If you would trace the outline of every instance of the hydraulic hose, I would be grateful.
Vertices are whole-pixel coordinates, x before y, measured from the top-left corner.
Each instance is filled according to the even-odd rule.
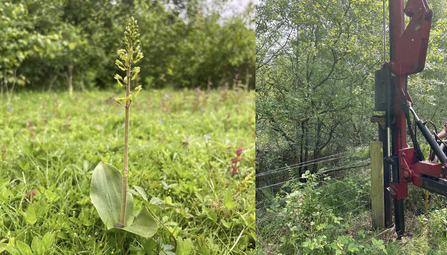
[[[441,163],[445,164],[447,163],[447,159],[445,155],[436,141],[433,137],[429,130],[424,124],[418,117],[411,106],[409,106],[409,109],[412,113],[416,121],[416,123],[419,128],[435,154],[438,158]]]

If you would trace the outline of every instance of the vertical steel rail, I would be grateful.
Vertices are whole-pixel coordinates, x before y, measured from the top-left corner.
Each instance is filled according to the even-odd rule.
[[[392,131],[392,156],[398,156],[399,149],[407,148],[406,135],[406,120],[404,112],[402,109],[402,103],[406,103],[406,95],[402,95],[402,91],[406,91],[406,85],[407,75],[403,74],[395,74],[396,87],[396,91],[394,91],[394,108],[396,112],[395,117],[395,121],[391,129]],[[396,59],[395,52],[397,51],[396,47],[399,46],[395,43],[403,33],[405,28],[404,15],[404,0],[389,0],[390,44],[390,61],[395,61]],[[405,232],[404,209],[403,199],[398,200],[394,198],[395,220],[396,233],[400,236]],[[393,178],[393,182],[399,183],[399,166],[398,161],[393,166],[392,172]]]
[[[390,176],[391,171],[390,164],[384,162],[383,168],[384,176],[384,196],[385,224],[385,228],[391,227],[392,223],[392,204],[391,195],[387,188],[390,186],[391,178],[391,174]],[[383,141],[383,158],[385,159],[389,157],[389,147],[390,147],[389,143],[388,128],[382,128],[380,124],[379,125],[379,141]]]

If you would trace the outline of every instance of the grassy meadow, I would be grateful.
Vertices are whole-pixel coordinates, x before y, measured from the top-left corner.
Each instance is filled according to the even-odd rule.
[[[151,203],[158,204],[162,209],[151,209],[170,230],[177,240],[177,249],[174,253],[174,241],[166,230],[159,226],[158,232],[152,238],[146,239],[129,233],[108,231],[102,222],[90,199],[90,184],[93,170],[102,160],[122,170],[124,135],[124,109],[113,100],[114,96],[121,96],[123,91],[75,92],[71,98],[65,93],[45,93],[25,92],[17,93],[9,106],[4,97],[0,113],[0,253],[10,254],[87,254],[255,254],[255,194],[254,190],[255,140],[255,113],[254,92],[223,90],[217,91],[184,90],[180,91],[164,90],[142,91],[132,103],[130,119],[129,150],[129,187],[141,186]],[[232,169],[231,164],[239,147],[242,148],[241,161]],[[142,203],[135,199],[137,208],[142,208]]]

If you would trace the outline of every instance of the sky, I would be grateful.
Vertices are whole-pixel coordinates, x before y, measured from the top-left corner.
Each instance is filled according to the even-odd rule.
[[[253,2],[253,0],[229,0],[227,4],[226,3],[227,8],[223,8],[226,10],[222,13],[223,15],[224,16],[232,16],[234,12],[235,13],[239,14],[243,12],[247,7],[250,2]],[[212,0],[207,0],[210,1],[212,2]]]
[[[222,17],[225,18],[240,14],[244,12],[248,6],[250,2],[254,4],[255,0],[228,0],[222,9],[223,9],[221,13]],[[214,6],[213,3],[216,0],[205,0],[203,1],[209,3],[210,6]],[[249,24],[248,26],[252,28],[254,28],[254,21],[253,24]],[[254,19],[254,15],[253,18],[251,19]]]

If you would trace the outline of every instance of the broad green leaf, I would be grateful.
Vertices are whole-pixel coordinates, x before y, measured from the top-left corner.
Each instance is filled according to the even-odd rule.
[[[148,238],[152,236],[157,232],[158,228],[158,226],[155,220],[152,216],[148,211],[146,207],[143,207],[143,208],[133,223],[133,224],[128,227],[125,227],[123,230],[139,235],[145,238]]]
[[[37,218],[36,211],[34,205],[31,204],[28,208],[26,215],[26,222],[31,225],[33,225],[37,222]]]
[[[116,223],[120,222],[121,207],[122,199],[122,175],[114,166],[101,162],[95,169],[92,177],[90,195],[92,202],[97,210],[100,217],[108,229],[114,228]],[[132,195],[128,192],[127,195],[127,202],[125,220],[125,226],[129,226],[133,223],[134,215],[134,207]]]
[[[21,253],[26,254],[32,254],[31,247],[30,249],[29,245],[19,240],[17,241],[16,242],[16,246]]]
[[[188,255],[191,253],[193,245],[191,239],[190,240],[189,238],[184,240],[180,239],[178,241],[177,247],[176,251],[177,255]]]
[[[214,222],[217,222],[217,215],[214,210],[206,208],[205,207],[205,211],[208,218]]]
[[[233,195],[231,189],[227,189],[225,190],[224,199],[224,206],[229,210],[230,210],[237,206],[238,204],[234,202],[233,201]]]
[[[123,230],[139,235],[145,238],[151,237],[156,233],[158,226],[155,220],[145,206],[140,212],[134,222],[134,211],[133,198],[130,192],[128,192],[125,222],[125,228],[116,228],[115,224],[120,222],[122,191],[122,175],[114,166],[101,162],[95,169],[93,173],[91,188],[91,196],[92,202],[96,208],[102,220],[106,225],[108,229]]]
[[[225,228],[229,229],[231,226],[231,224],[226,221],[223,219],[222,218],[221,222],[224,226]]]
[[[43,254],[43,248],[41,244],[41,240],[38,236],[34,236],[33,241],[32,239],[31,247],[34,253],[39,254]]]
[[[9,185],[10,179],[8,178],[4,178],[0,177],[0,190],[4,188],[4,186],[5,188],[8,183]]]
[[[133,188],[134,186],[134,188],[142,198],[146,201],[148,201],[148,200],[143,188],[139,186],[134,185]]]
[[[22,254],[19,250],[12,246],[9,246],[9,244],[6,248],[6,249],[10,254],[15,255],[20,255]]]
[[[42,248],[43,248],[45,252],[49,250],[53,245],[54,241],[54,237],[55,237],[54,233],[47,232],[42,239]]]

